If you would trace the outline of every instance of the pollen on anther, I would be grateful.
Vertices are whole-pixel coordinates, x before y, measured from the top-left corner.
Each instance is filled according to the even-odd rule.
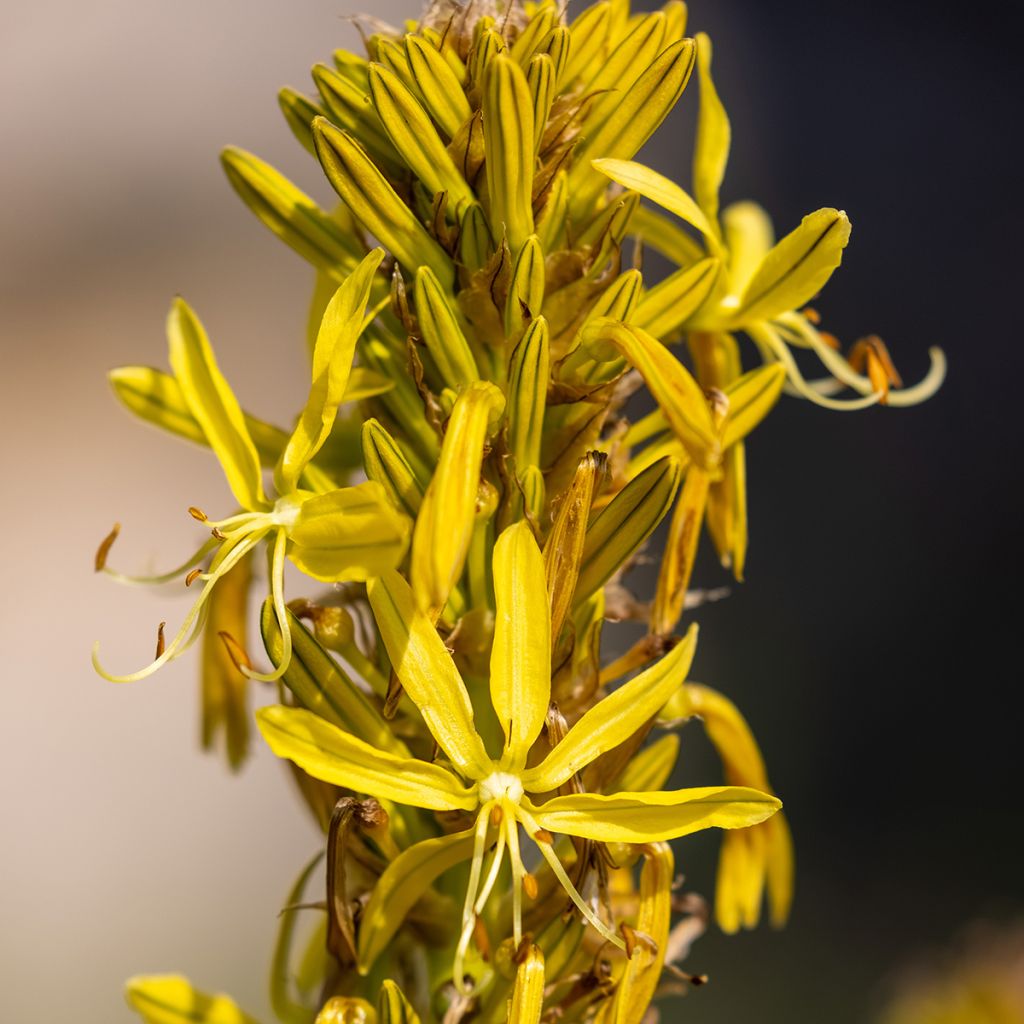
[[[252,664],[243,647],[226,631],[219,631],[218,635],[224,644],[229,656],[236,667],[239,671],[252,670]]]
[[[208,522],[208,516],[200,508],[191,505],[188,509],[189,514],[196,520],[203,523]]]
[[[166,644],[165,643],[165,632],[166,622],[161,622],[158,626],[158,631],[156,645],[156,652],[155,656],[158,660],[164,653]]]
[[[522,881],[523,889],[529,899],[532,901],[537,899],[539,891],[538,883],[536,878],[532,873],[526,872],[523,876]]]
[[[115,523],[108,534],[101,542],[96,551],[94,564],[96,572],[100,572],[105,568],[108,555],[113,544],[119,535],[120,529],[120,523]]]
[[[495,804],[490,811],[490,821],[492,826],[496,827],[500,825],[503,819],[503,811],[500,804]]]
[[[544,829],[538,829],[533,835],[532,837],[534,841],[548,845],[552,845],[554,840],[552,834],[548,831]]]
[[[210,531],[213,537],[218,540],[225,540],[226,536],[219,528],[215,527]]]
[[[189,572],[186,576],[184,582],[186,587],[189,587],[202,573],[202,569],[196,568]]]

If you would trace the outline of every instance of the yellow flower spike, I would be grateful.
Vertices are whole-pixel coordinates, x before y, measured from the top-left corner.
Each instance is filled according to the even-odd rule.
[[[731,128],[727,115],[716,90],[711,75],[712,46],[709,38],[704,32],[696,35],[698,72],[700,87],[700,102],[693,168],[693,185],[695,198],[714,230],[718,233],[719,190],[725,174],[731,142]]]
[[[509,363],[507,395],[508,448],[514,458],[517,471],[521,478],[529,467],[540,467],[541,447],[549,374],[549,333],[545,317],[536,317],[513,349]]]
[[[517,968],[516,977],[508,1013],[508,1024],[539,1024],[543,1008],[545,984],[545,960],[542,951],[535,945],[531,945]]]
[[[417,320],[423,340],[446,386],[456,390],[482,377],[460,324],[455,311],[436,277],[428,267],[420,267],[416,275],[415,307]]]
[[[480,381],[469,385],[458,397],[449,420],[439,460],[416,521],[411,554],[411,578],[420,608],[434,618],[440,614],[461,574],[472,537],[485,441],[494,429],[504,406],[504,398],[494,385]]]
[[[357,238],[272,167],[252,154],[236,147],[228,147],[221,153],[221,161],[229,181],[242,200],[270,230],[310,263],[340,280],[362,258],[363,252]]]
[[[207,622],[202,644],[201,676],[202,712],[201,742],[204,750],[211,749],[219,731],[224,732],[226,760],[234,771],[241,767],[248,753],[249,733],[248,680],[238,668],[221,637],[225,633],[244,650],[246,646],[249,591],[252,577],[251,555],[243,558],[221,579],[220,584],[210,598]]]
[[[515,259],[506,304],[504,321],[506,338],[515,339],[531,321],[539,315],[543,304],[545,285],[545,269],[544,254],[537,235],[530,235],[525,241]]]
[[[347,133],[336,128],[323,118],[313,122],[313,131],[318,157],[331,184],[353,215],[368,232],[380,240],[402,265],[411,268],[427,265],[432,269],[444,287],[450,287],[453,280],[452,264],[447,255],[429,234],[415,215],[400,198],[357,141]]]
[[[671,45],[663,51],[625,94],[602,127],[584,141],[574,155],[574,165],[569,177],[570,211],[577,218],[594,203],[606,186],[604,178],[591,167],[591,160],[598,154],[611,158],[624,160],[632,157],[656,130],[678,101],[687,83],[695,61],[695,47],[692,40],[685,39]]]
[[[494,235],[505,234],[515,254],[533,232],[532,194],[534,155],[534,130],[532,102],[525,74],[513,58],[497,53],[488,63],[484,84],[482,109],[484,121],[485,167],[490,225]]]
[[[581,914],[606,940],[623,949],[625,943],[578,892],[551,845],[551,833],[557,832],[609,842],[656,842],[707,827],[742,828],[765,820],[781,806],[774,797],[744,787],[716,787],[668,792],[557,797],[538,806],[529,794],[545,795],[624,740],[659,711],[684,678],[695,646],[696,629],[663,659],[590,709],[541,763],[527,769],[526,756],[538,733],[550,698],[550,680],[539,668],[548,656],[546,595],[540,571],[541,557],[529,528],[519,523],[499,538],[500,559],[495,571],[499,624],[491,670],[499,720],[508,724],[510,741],[500,761],[490,760],[475,726],[468,695],[451,657],[429,619],[418,610],[411,589],[398,574],[390,571],[368,585],[369,599],[396,674],[454,769],[386,754],[304,710],[282,707],[264,708],[256,715],[261,730],[276,755],[289,758],[315,777],[387,800],[430,809],[471,811],[476,817],[470,874],[454,968],[454,983],[465,994],[464,962],[477,920],[496,882],[506,850],[511,858],[514,887],[525,884],[517,830],[513,838],[510,818],[523,827]],[[497,829],[497,844],[486,875],[482,869],[490,830]],[[545,639],[543,653],[531,635],[535,629]],[[513,935],[521,934],[521,922],[513,921]],[[524,639],[528,658],[520,661]]]
[[[125,985],[125,995],[128,1005],[139,1014],[145,1024],[256,1024],[255,1019],[246,1014],[227,995],[209,995],[194,988],[186,978],[176,975],[133,976]]]
[[[474,200],[473,193],[457,168],[427,114],[416,98],[395,74],[380,64],[370,64],[369,83],[372,98],[383,125],[396,150],[413,173],[431,193],[446,192],[455,209]]]
[[[726,932],[755,927],[758,923],[762,890],[767,888],[773,926],[781,927],[787,919],[793,895],[793,859],[792,842],[785,817],[779,814],[776,819],[756,826],[757,836],[730,837],[723,842],[716,892],[715,913],[720,926]],[[763,758],[748,724],[732,702],[709,687],[687,683],[666,710],[667,715],[698,716],[722,760],[727,780],[734,784],[747,785],[771,792]]]
[[[580,603],[593,594],[627,563],[651,534],[671,507],[677,492],[680,476],[680,464],[678,459],[670,455],[659,459],[632,479],[601,512],[588,528],[575,595],[576,602]]]
[[[564,623],[571,610],[583,556],[592,502],[604,482],[607,458],[603,453],[590,452],[581,460],[573,479],[558,508],[544,550],[544,565],[548,596],[551,612],[551,642],[557,645]]]
[[[466,98],[461,84],[449,65],[434,46],[421,37],[408,34],[405,38],[406,54],[418,94],[426,109],[440,129],[451,140],[472,115],[472,111]]]
[[[296,138],[307,152],[315,156],[315,151],[311,128],[312,121],[318,116],[325,116],[326,112],[322,107],[292,88],[286,87],[280,90],[278,94],[279,106],[288,124]]]
[[[638,327],[659,338],[668,338],[682,327],[701,307],[718,285],[722,267],[720,259],[710,257],[676,271],[664,280],[645,292],[632,319],[632,325]]]
[[[420,1024],[420,1018],[395,982],[386,978],[381,985],[381,990],[378,1001],[378,1016],[381,1024]]]
[[[363,999],[355,997],[343,997],[338,996],[330,998],[317,1015],[313,1024],[377,1024],[378,1020],[377,1014],[372,1005]]]
[[[391,502],[411,518],[416,518],[427,486],[420,478],[394,439],[376,419],[371,418],[364,423],[361,434],[364,466],[368,478],[380,484],[386,491]]]

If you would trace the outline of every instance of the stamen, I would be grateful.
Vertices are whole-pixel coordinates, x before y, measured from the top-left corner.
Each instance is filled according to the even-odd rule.
[[[539,888],[536,876],[529,872],[525,872],[522,879],[524,891],[530,900],[534,901],[538,898]]]
[[[453,980],[458,991],[464,995],[468,995],[472,988],[466,985],[464,975],[464,959],[474,929],[476,916],[473,909],[479,889],[485,845],[489,824],[490,805],[484,805],[477,816],[473,855],[463,911],[463,925],[455,955],[453,969]]]
[[[288,538],[286,528],[277,528],[272,557],[271,580],[271,593],[275,616],[282,639],[281,663],[270,673],[260,673],[239,664],[239,670],[248,678],[263,682],[274,682],[281,678],[289,666],[292,655],[292,641],[284,594],[284,578],[285,558]]]
[[[806,319],[816,326],[821,323],[821,315],[818,310],[810,306],[806,306],[801,312]]]
[[[211,531],[211,535],[216,539],[222,541],[227,539],[227,535],[221,531],[218,527],[214,527]]]
[[[201,570],[197,568],[189,572],[186,576],[184,582],[186,587],[190,587],[195,580],[203,574]]]
[[[158,627],[155,657],[158,659],[162,656],[165,650],[165,633],[166,621],[159,623]]]
[[[533,840],[538,843],[544,843],[548,845],[552,845],[554,841],[552,834],[548,831],[544,829],[537,829],[532,836]]]
[[[97,571],[102,571],[119,582],[131,585],[159,585],[170,582],[178,578],[203,560],[217,548],[216,540],[209,540],[183,564],[168,572],[152,576],[134,576],[121,573],[106,567],[105,560],[113,541],[113,537],[109,537],[101,545],[97,555]],[[101,551],[104,555],[103,564],[100,564],[99,557]]]
[[[96,572],[100,572],[105,568],[107,558],[113,544],[117,538],[121,528],[120,523],[115,522],[111,530],[108,534],[101,542],[97,549],[95,556],[94,564]]]
[[[224,644],[229,656],[237,669],[244,674],[252,669],[252,663],[244,649],[231,635],[228,631],[218,631],[218,635]]]
[[[584,900],[568,876],[559,858],[549,843],[541,840],[537,845],[539,850],[567,894],[586,920],[608,941],[620,949],[625,950],[625,944],[622,938],[602,921],[590,906]],[[529,834],[536,840],[538,829],[532,818],[520,808],[520,817]]]
[[[513,812],[506,816],[506,829],[510,860],[513,878],[512,897],[513,907],[513,939],[517,946],[522,942],[522,901],[523,879],[525,872],[521,857],[518,833],[519,823]]]
[[[208,516],[200,508],[191,505],[188,509],[188,513],[196,520],[202,523],[206,523],[208,520]]]

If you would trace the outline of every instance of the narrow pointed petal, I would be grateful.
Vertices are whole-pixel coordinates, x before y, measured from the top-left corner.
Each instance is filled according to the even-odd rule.
[[[440,614],[462,573],[473,532],[485,441],[495,427],[504,406],[504,398],[493,384],[480,381],[466,387],[455,402],[443,441],[439,460],[416,521],[411,558],[411,582],[421,608],[433,616]]]
[[[767,254],[745,290],[733,319],[738,323],[769,320],[780,314],[806,305],[821,289],[841,262],[843,252],[850,238],[851,223],[843,211],[826,208],[806,216],[796,229],[777,243]]]
[[[700,101],[693,167],[694,194],[699,205],[716,232],[719,206],[719,191],[725,172],[731,141],[731,127],[725,110],[718,95],[711,76],[712,48],[710,38],[703,32],[696,36],[698,73],[700,85]]]
[[[612,790],[641,791],[655,791],[663,789],[672,773],[678,760],[680,741],[677,735],[671,733],[662,737],[633,756],[626,768],[615,781]]]
[[[724,390],[729,403],[727,416],[722,435],[722,445],[725,449],[744,438],[762,421],[778,400],[786,379],[786,369],[779,363],[772,363],[752,370],[740,377]]]
[[[470,859],[473,855],[475,827],[463,832],[421,841],[412,845],[390,863],[373,887],[369,900],[361,916],[358,938],[359,972],[368,973],[402,926],[409,911],[443,873],[458,864]]]
[[[373,278],[384,256],[384,251],[378,248],[371,251],[337,290],[325,309],[314,348],[312,363],[312,384],[306,404],[283,453],[275,477],[278,494],[288,494],[295,490],[305,467],[321,448],[333,428],[339,406],[345,396],[358,338],[362,331]]]
[[[303,501],[296,518],[288,530],[289,542],[288,556],[302,571],[323,582],[338,582],[344,580],[364,580],[396,567],[403,557],[408,543],[409,521],[394,509],[382,487],[374,481],[369,481],[354,487],[338,489]]]
[[[204,328],[183,299],[176,299],[167,321],[170,364],[189,409],[201,428],[220,462],[232,491],[241,506],[249,511],[258,511],[268,507],[263,488],[259,456],[245,423],[244,415],[230,387],[218,368]]]
[[[496,608],[493,646],[490,661],[490,690],[493,705],[505,735],[505,761],[516,771],[525,766],[528,753],[543,726],[550,701],[551,655],[550,622],[543,558],[529,525],[521,522],[503,531],[495,546],[493,565]]]
[[[478,802],[475,793],[465,788],[459,780],[445,768],[412,758],[401,758],[381,750],[325,721],[308,710],[278,706],[261,708],[256,715],[260,731],[276,756],[291,760],[313,777],[385,800],[431,810],[472,810]]]
[[[771,220],[765,210],[755,203],[747,201],[731,204],[722,213],[722,227],[725,245],[729,253],[729,279],[731,289],[737,294],[742,294],[765,257],[774,244],[774,232]]]
[[[454,662],[430,619],[418,609],[411,588],[397,572],[388,572],[368,584],[367,591],[376,622],[393,667],[407,694],[418,707],[429,730],[457,770],[467,778],[483,778],[489,773],[491,764],[475,727],[472,704]]]
[[[632,325],[641,328],[657,338],[669,339],[671,335],[682,327],[701,307],[718,284],[722,266],[721,261],[715,258],[708,258],[688,267],[678,270],[645,293],[631,321]]]
[[[397,984],[390,979],[385,979],[381,984],[381,989],[378,1001],[378,1014],[379,1024],[421,1024],[420,1018]]]
[[[580,718],[561,742],[556,745],[543,762],[523,774],[523,784],[527,791],[541,793],[553,791],[601,755],[626,740],[658,712],[684,682],[696,649],[697,627],[693,624],[682,641],[655,664],[601,700]]]
[[[537,824],[552,833],[560,833],[607,842],[644,843],[674,839],[709,827],[746,828],[766,820],[781,807],[781,800],[762,792],[744,787],[703,787],[671,791],[636,793],[623,792],[611,795],[587,794],[557,797],[530,812]]]
[[[135,976],[126,983],[125,994],[129,1006],[140,1015],[145,1024],[256,1024],[255,1019],[246,1014],[226,995],[209,995],[194,988],[185,977],[174,975]]]

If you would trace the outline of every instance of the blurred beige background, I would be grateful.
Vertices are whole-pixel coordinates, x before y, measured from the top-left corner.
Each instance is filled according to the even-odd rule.
[[[0,44],[0,304],[3,530],[2,640],[4,701],[0,729],[0,1020],[12,1024],[71,1014],[83,1024],[134,1020],[120,996],[123,979],[136,972],[183,971],[203,986],[230,992],[253,1013],[269,1020],[263,984],[280,903],[317,840],[292,798],[289,781],[261,750],[238,779],[197,751],[198,706],[191,655],[146,682],[120,688],[96,678],[88,664],[90,644],[99,637],[113,670],[130,670],[149,659],[159,619],[173,628],[189,605],[178,585],[163,593],[125,588],[91,573],[92,552],[115,518],[124,525],[111,562],[130,571],[176,564],[202,537],[185,512],[190,502],[224,513],[231,509],[227,489],[209,456],[136,424],[115,404],[103,379],[108,368],[128,362],[166,365],[163,320],[173,294],[187,295],[207,325],[226,370],[246,404],[286,420],[304,397],[302,330],[311,272],[264,231],[230,192],[216,158],[222,144],[235,142],[262,154],[325,199],[320,175],[277,114],[276,88],[287,83],[304,88],[311,64],[359,41],[337,0],[274,3],[269,0],[45,2],[4,5]],[[387,0],[374,11],[389,18],[400,6]]]

